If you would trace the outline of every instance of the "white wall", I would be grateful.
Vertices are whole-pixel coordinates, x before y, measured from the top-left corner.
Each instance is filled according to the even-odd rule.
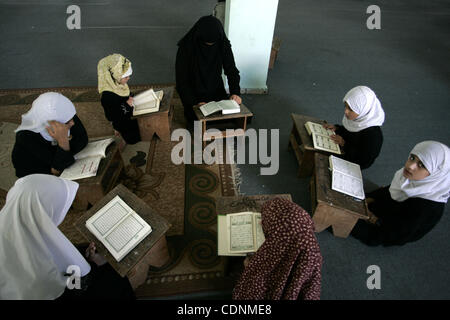
[[[277,12],[278,0],[226,0],[225,24],[224,29],[231,43],[237,68],[239,69],[241,78],[240,83],[241,91],[251,93],[262,93],[267,92],[267,77],[274,30]]]

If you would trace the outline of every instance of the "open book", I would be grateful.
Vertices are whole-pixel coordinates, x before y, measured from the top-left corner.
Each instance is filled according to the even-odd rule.
[[[223,100],[219,101],[212,101],[201,106],[200,105],[200,109],[202,113],[205,117],[210,115],[219,111],[222,111],[222,114],[226,114],[239,113],[240,111],[240,107],[239,105],[236,101],[232,100]]]
[[[324,128],[321,124],[308,121],[304,124],[309,135],[311,135],[313,140],[313,144],[315,149],[322,150],[338,154],[342,154],[341,153],[339,145],[334,142],[330,137],[335,134],[334,131]]]
[[[362,200],[366,198],[365,197],[363,186],[363,182],[361,170],[359,165],[339,158],[331,155],[329,158],[330,166],[332,173],[332,189]]]
[[[159,111],[160,103],[163,97],[164,92],[161,90],[156,92],[152,89],[149,89],[133,97],[133,106],[134,104],[133,112],[133,116],[149,113],[155,112]]]
[[[91,142],[90,141],[86,147],[76,154],[74,156],[76,162],[69,167],[63,170],[63,171],[59,177],[71,180],[76,180],[91,177],[97,174],[98,167],[101,159],[106,157],[105,153],[108,146],[113,142],[114,142],[114,138],[105,139]]]
[[[113,199],[86,221],[86,228],[98,239],[99,239],[117,261],[120,261],[144,239],[152,230],[151,226],[146,222],[117,195]]]
[[[261,214],[256,212],[240,212],[226,215],[218,215],[218,255],[223,256],[245,256],[247,253],[256,252],[265,240],[261,223]]]

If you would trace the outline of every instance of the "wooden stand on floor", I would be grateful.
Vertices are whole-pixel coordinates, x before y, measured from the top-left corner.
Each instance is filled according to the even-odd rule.
[[[315,149],[313,143],[312,137],[308,133],[305,127],[305,123],[309,121],[317,123],[325,123],[324,121],[316,118],[297,114],[291,114],[293,121],[293,127],[291,131],[289,144],[289,148],[292,148],[296,156],[297,160],[299,164],[298,177],[308,177],[312,175],[314,166],[314,153],[319,152],[325,154],[332,154],[325,151]]]
[[[331,178],[329,169],[329,157],[319,153],[314,153],[314,174],[311,179],[310,189],[311,193],[312,210],[313,214],[312,219],[315,225],[315,232],[320,232],[332,225],[333,230],[333,234],[337,237],[347,238],[358,219],[369,219],[365,201],[357,201],[352,197],[337,191],[331,189]]]
[[[139,115],[134,117],[132,117],[137,119],[139,127],[142,142],[143,141],[150,141],[155,133],[161,140],[166,141],[171,141],[170,136],[170,129],[173,116],[173,109],[172,100],[174,89],[174,87],[165,87],[167,88],[155,89],[155,91],[162,90],[164,93],[162,101],[161,100],[159,111],[151,113]]]
[[[204,116],[199,107],[194,107],[194,112],[197,118],[201,122],[202,128],[202,133],[203,149],[206,145],[207,141],[217,138],[214,134],[211,134],[206,131],[209,129],[217,129],[222,132],[221,138],[233,137],[238,136],[243,136],[245,133],[247,123],[247,119],[253,116],[253,114],[245,105],[241,104],[239,113],[229,114],[224,115],[220,113],[212,114],[206,117]],[[234,133],[230,135],[226,133],[226,129],[235,129]],[[242,129],[242,132],[237,131],[236,129]]]
[[[144,283],[150,266],[160,267],[168,263],[170,259],[165,234],[171,226],[164,218],[159,215],[142,200],[122,185],[118,185],[90,209],[76,222],[75,226],[89,242],[95,241],[98,253],[105,257],[108,262],[122,277],[127,276],[134,290]],[[86,228],[85,224],[87,220],[117,195],[118,195],[143,219],[151,226],[152,232],[127,255],[118,263],[115,259],[97,238]]]
[[[107,194],[110,190],[116,186],[117,180],[124,166],[123,160],[119,151],[119,145],[114,141],[106,150],[106,157],[100,161],[96,176],[88,178],[76,180],[79,184],[79,188],[73,204],[74,208],[81,210],[86,210],[89,204],[93,205]]]

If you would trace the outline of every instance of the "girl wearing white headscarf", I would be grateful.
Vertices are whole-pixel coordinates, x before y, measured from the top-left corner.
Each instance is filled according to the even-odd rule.
[[[98,280],[100,272],[104,267],[91,266],[80,253],[57,227],[64,219],[76,195],[78,188],[78,183],[49,175],[35,174],[17,180],[15,184],[7,194],[6,202],[0,213],[0,299],[43,299],[96,297],[102,287]],[[90,284],[86,289],[86,281],[82,281],[84,290],[66,289],[67,283],[75,283],[66,273],[70,271],[69,266],[75,266],[80,272],[81,279],[86,279],[89,274]],[[104,297],[111,297],[112,293],[122,292],[124,280],[116,273],[116,279],[110,278]]]
[[[374,92],[369,88],[365,86],[357,86],[349,91],[344,97],[345,111],[342,122],[342,126],[338,125],[327,125],[327,127],[335,130],[336,135],[331,138],[340,145],[344,152],[343,158],[351,162],[359,164],[362,169],[370,167],[379,154],[383,141],[383,137],[381,129],[385,116],[383,109],[380,102]]]
[[[450,149],[444,144],[433,141],[425,141],[416,145],[412,150],[405,166],[396,172],[390,186],[379,189],[369,194],[367,201],[372,214],[371,222],[377,222],[373,224],[360,220],[352,231],[352,235],[369,245],[399,245],[418,240],[430,231],[439,222],[450,194]]]
[[[97,67],[98,75],[98,90],[101,95],[101,103],[107,119],[112,122],[113,128],[120,133],[123,139],[129,144],[135,144],[141,140],[138,124],[136,119],[131,119],[133,109],[132,108],[133,100],[130,95],[130,91],[127,83],[132,75],[132,71],[131,62],[126,58],[119,54],[112,54],[100,60]]]
[[[16,130],[16,139],[12,154],[12,162],[15,168],[17,177],[22,177],[27,175],[36,173],[51,174],[58,174],[75,162],[73,155],[82,150],[88,144],[88,137],[85,129],[79,118],[77,117],[75,107],[71,101],[60,93],[52,92],[48,92],[40,95],[37,99],[33,101],[31,109],[27,113],[22,116],[22,123]]]

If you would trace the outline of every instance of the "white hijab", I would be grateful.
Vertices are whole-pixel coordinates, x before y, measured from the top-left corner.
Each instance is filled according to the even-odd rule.
[[[384,122],[385,118],[385,114],[380,102],[373,91],[369,88],[365,86],[357,86],[348,92],[343,99],[343,102],[347,102],[348,106],[359,116],[354,120],[348,120],[344,114],[342,122],[343,126],[350,132],[358,132],[372,126],[381,126]]]
[[[63,123],[65,123],[72,119],[76,113],[75,107],[71,101],[60,93],[52,92],[48,92],[41,95],[33,101],[31,109],[26,114],[22,115],[22,124],[14,131],[16,132],[24,130],[28,130],[36,133],[40,133],[45,140],[49,141],[54,141],[47,131],[45,126],[49,126],[48,121],[54,120]],[[68,134],[70,135],[70,129]]]
[[[81,277],[90,272],[90,266],[79,252],[57,227],[62,222],[74,199],[78,188],[78,183],[49,175],[35,174],[18,179],[7,195],[5,206],[0,212],[0,299],[54,299],[58,297],[64,292],[67,279],[63,276],[69,265],[76,265],[80,267]]]
[[[392,199],[400,202],[412,197],[421,198],[438,202],[446,203],[450,193],[450,151],[448,147],[441,143],[433,141],[425,141],[418,144],[412,149],[411,153],[417,156],[424,165],[426,169],[431,173],[425,179],[412,181],[403,176],[403,168],[396,172],[392,181],[389,189]]]

